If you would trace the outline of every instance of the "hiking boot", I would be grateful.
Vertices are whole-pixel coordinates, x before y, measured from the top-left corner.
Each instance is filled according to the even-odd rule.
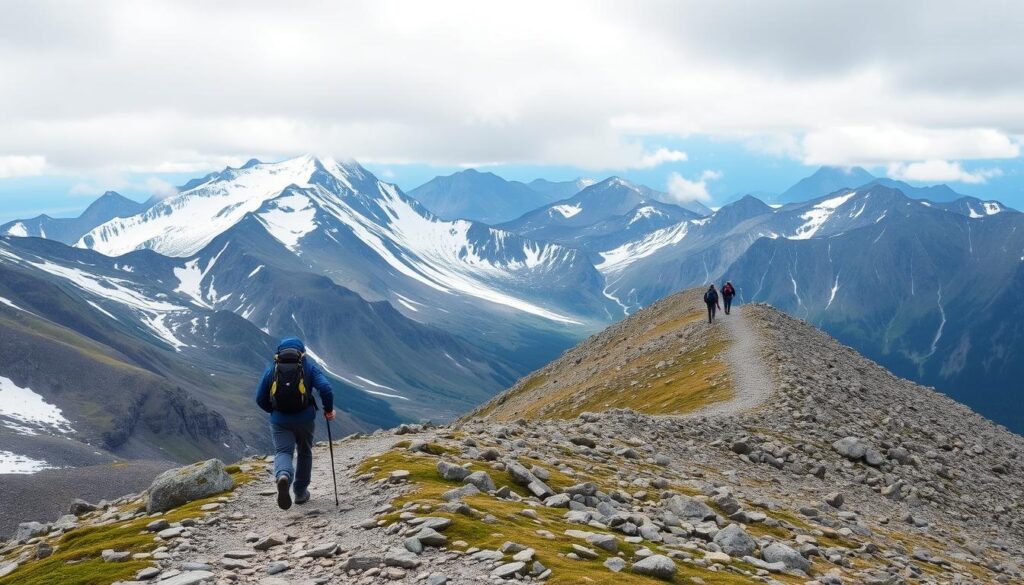
[[[298,505],[302,505],[309,501],[310,497],[310,493],[308,489],[304,489],[301,493],[295,493],[294,503]]]
[[[290,508],[292,504],[292,501],[290,493],[290,480],[288,476],[282,473],[276,480],[277,492],[278,490],[277,501],[278,505],[282,510],[286,510]]]

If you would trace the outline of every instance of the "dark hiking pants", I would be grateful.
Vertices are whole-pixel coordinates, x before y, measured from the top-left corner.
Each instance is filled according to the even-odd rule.
[[[716,303],[707,303],[709,323],[713,322],[716,312]]]
[[[731,296],[723,296],[724,304],[724,311],[726,315],[730,314],[730,313],[732,298]]]

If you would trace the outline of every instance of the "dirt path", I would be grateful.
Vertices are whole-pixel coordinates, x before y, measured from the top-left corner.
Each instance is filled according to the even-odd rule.
[[[773,387],[772,379],[765,366],[761,351],[761,339],[759,333],[746,315],[744,307],[734,307],[729,315],[720,312],[716,319],[716,326],[725,328],[731,343],[726,352],[726,357],[730,366],[736,394],[730,401],[714,404],[689,414],[688,417],[705,416],[726,416],[748,411],[756,408],[770,397]]]
[[[288,585],[314,583],[422,583],[427,574],[445,574],[449,585],[486,581],[489,568],[465,563],[458,556],[431,548],[419,556],[420,566],[409,570],[390,567],[375,575],[351,578],[343,570],[344,558],[319,559],[305,556],[303,551],[336,543],[343,557],[380,558],[389,549],[402,547],[403,537],[391,531],[366,529],[403,488],[358,480],[356,469],[365,459],[387,450],[402,440],[430,440],[432,432],[403,436],[381,434],[338,442],[334,447],[340,506],[335,508],[328,450],[324,444],[315,448],[310,502],[283,512],[277,507],[274,487],[270,476],[239,487],[223,508],[213,514],[219,519],[212,526],[196,527],[188,550],[175,553],[171,567],[184,567],[186,562],[208,565],[216,583],[257,583],[261,585]],[[287,543],[262,552],[253,551],[253,541],[269,535],[287,536]],[[256,555],[232,566],[232,551],[252,551]],[[268,568],[274,563],[286,563],[289,568],[269,578]]]

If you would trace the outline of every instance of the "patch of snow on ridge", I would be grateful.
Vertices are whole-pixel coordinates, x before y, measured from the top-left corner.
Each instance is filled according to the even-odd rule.
[[[70,421],[64,417],[60,408],[47,402],[42,396],[36,393],[28,387],[20,387],[8,378],[0,376],[0,424],[21,432],[25,434],[35,435],[41,429],[63,433],[73,432]]]
[[[551,210],[557,212],[567,219],[576,215],[582,211],[582,204],[578,203],[574,205],[563,204],[563,205],[552,206]]]
[[[0,450],[0,474],[32,474],[45,469],[53,469],[58,468],[43,460],[39,460],[4,450]]]
[[[682,222],[650,233],[638,240],[628,242],[614,249],[600,253],[602,260],[596,267],[603,274],[618,272],[640,259],[650,256],[661,249],[678,243],[684,239],[687,233],[690,222]]]
[[[836,210],[857,193],[851,191],[850,193],[832,198],[818,203],[805,213],[801,214],[800,218],[806,222],[798,227],[789,239],[810,239],[827,221]]]
[[[214,266],[221,255],[226,249],[228,245],[227,243],[207,264],[203,269],[198,268],[199,258],[194,259],[185,263],[183,267],[177,267],[173,268],[173,274],[179,281],[179,285],[173,290],[184,294],[195,300],[200,305],[206,307],[210,307],[203,295],[202,288],[202,282],[210,271]]]
[[[656,216],[665,217],[665,213],[651,206],[643,206],[645,207],[638,208],[628,224],[631,225],[638,221]]]
[[[14,309],[32,314],[35,314],[17,305],[8,299],[0,297],[0,304],[8,306]]]
[[[117,278],[97,276],[75,268],[65,267],[45,260],[41,262],[28,262],[33,266],[51,274],[65,279],[80,289],[101,299],[118,303],[138,313],[142,322],[157,336],[165,341],[177,350],[186,345],[176,338],[164,322],[168,315],[189,312],[190,308],[156,298],[150,298],[131,287],[131,282]]]
[[[983,204],[986,215],[994,215],[999,213],[1003,211],[1003,209],[999,203],[995,202],[983,202]]]
[[[299,194],[290,194],[267,202],[270,209],[258,214],[270,234],[292,251],[296,251],[300,239],[315,230],[317,226],[315,220],[316,210],[309,198]]]
[[[28,232],[26,226],[21,222],[17,222],[10,227],[7,231],[7,235],[19,237],[24,237],[28,236]]]

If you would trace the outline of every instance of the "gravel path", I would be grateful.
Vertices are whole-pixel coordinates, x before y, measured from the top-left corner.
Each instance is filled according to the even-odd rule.
[[[714,404],[689,414],[688,417],[709,416],[726,416],[740,413],[755,409],[767,400],[771,394],[773,387],[772,379],[767,371],[761,351],[762,341],[760,335],[742,307],[733,307],[729,315],[720,312],[716,319],[716,326],[725,328],[732,343],[726,351],[726,357],[731,368],[735,389],[735,396],[729,401]]]
[[[384,530],[367,530],[361,525],[374,519],[405,487],[356,480],[356,468],[367,458],[387,450],[402,440],[431,440],[432,432],[402,436],[382,434],[339,441],[334,448],[340,506],[335,507],[330,471],[330,459],[326,444],[318,444],[315,450],[310,502],[282,511],[277,507],[274,486],[270,475],[240,487],[216,514],[221,518],[214,529],[196,529],[189,550],[176,554],[176,563],[197,562],[213,566],[218,582],[253,583],[380,583],[421,583],[425,573],[439,572],[448,575],[450,585],[487,581],[486,567],[466,563],[455,555],[430,548],[417,557],[423,564],[418,568],[405,571],[390,567],[387,571],[403,573],[364,578],[351,578],[340,572],[343,558],[321,563],[317,559],[296,557],[296,552],[335,542],[343,555],[356,557],[381,556],[389,549],[402,546],[403,537]],[[288,543],[257,554],[246,562],[255,570],[239,570],[235,567],[224,567],[225,552],[253,550],[253,543],[245,539],[250,534],[263,537],[274,533],[288,536]],[[291,568],[280,575],[283,581],[267,580],[266,566],[274,562],[287,562]]]

